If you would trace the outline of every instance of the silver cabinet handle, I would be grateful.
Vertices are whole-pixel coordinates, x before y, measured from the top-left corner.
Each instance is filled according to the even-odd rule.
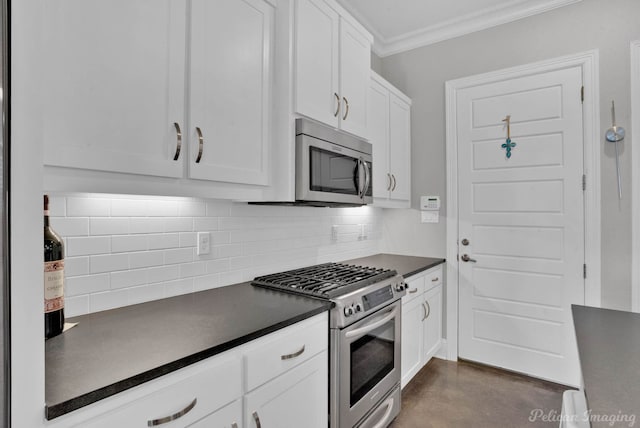
[[[202,132],[200,128],[196,126],[196,131],[198,135],[199,150],[195,163],[199,163],[202,157],[203,151],[204,141]]]
[[[393,186],[391,190],[391,191],[395,191],[396,187],[396,179],[394,174],[391,174],[391,175],[393,179]]]
[[[334,93],[334,95],[337,101],[337,104],[336,109],[334,113],[334,117],[337,117],[339,113],[340,109],[340,103],[341,101],[339,95],[336,93]]]
[[[152,427],[171,422],[178,419],[182,417],[188,413],[194,408],[197,403],[197,398],[194,398],[190,404],[180,411],[172,415],[152,420],[148,420],[148,427]]]
[[[345,113],[343,117],[343,120],[346,120],[349,113],[349,105],[348,101],[346,97],[343,97],[343,100],[345,104]]]
[[[431,280],[433,282],[437,282],[439,279],[439,277],[436,277]]]
[[[259,416],[256,410],[252,414],[252,416],[256,424],[256,428],[261,428],[261,424]]]
[[[426,320],[428,316],[426,304],[425,303],[427,302],[423,302],[422,305],[422,306],[424,313],[423,317],[421,321],[422,321]]]
[[[178,123],[174,121],[174,126],[176,130],[177,138],[176,149],[175,154],[173,160],[176,161],[179,159],[180,151],[181,153],[182,139],[182,134],[181,129]]]
[[[295,358],[301,355],[305,350],[305,345],[303,345],[301,349],[293,353],[284,355],[281,355],[281,360],[286,360]]]
[[[386,190],[389,191],[391,190],[392,183],[391,174],[389,173],[387,173],[388,181],[388,186]]]
[[[409,294],[413,294],[417,292],[418,290],[419,289],[415,288],[408,291]]]
[[[392,396],[385,404],[387,407],[387,409],[381,420],[375,425],[371,428],[383,428],[387,426],[390,421],[389,421],[394,405],[394,399]]]
[[[428,301],[425,301],[425,303],[427,311],[425,318],[425,319],[429,317],[430,315],[430,306]]]
[[[470,258],[468,254],[463,254],[461,257],[462,261],[467,262],[471,262],[476,263],[477,261],[477,260]]]

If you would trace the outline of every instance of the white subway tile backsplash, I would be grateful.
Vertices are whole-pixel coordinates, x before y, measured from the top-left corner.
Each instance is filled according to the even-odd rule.
[[[177,249],[167,250],[164,253],[164,260],[165,264],[170,264],[185,263],[192,262],[193,258],[194,250],[191,248],[185,248],[181,249]]]
[[[50,222],[51,226],[59,235],[64,237],[83,236],[89,236],[89,218],[77,218],[55,217]]]
[[[91,235],[104,235],[127,234],[129,233],[130,229],[129,219],[125,218],[90,218],[90,231]]]
[[[153,250],[176,248],[180,246],[180,235],[177,233],[171,233],[169,234],[153,234],[147,235],[148,239],[148,249]]]
[[[110,216],[110,199],[77,197],[66,197],[66,217],[82,217],[105,216]]]
[[[163,251],[160,250],[156,251],[151,251],[130,253],[129,256],[130,269],[141,268],[156,266],[160,266],[164,264],[164,255]]]
[[[141,251],[149,249],[148,240],[146,235],[119,235],[111,237],[111,247],[113,253],[126,252]]]
[[[66,254],[69,256],[76,256],[100,254],[111,253],[111,237],[71,237],[66,239]]]
[[[102,273],[129,269],[129,255],[125,253],[123,254],[100,255],[90,256],[90,273]]]
[[[111,282],[111,288],[113,289],[126,288],[149,283],[148,282],[148,269],[136,269],[134,270],[129,270],[125,271],[113,272],[110,274]]]
[[[67,317],[248,281],[256,276],[324,262],[360,257],[378,252],[382,231],[381,210],[368,208],[334,209],[274,206],[257,206],[226,201],[185,198],[142,197],[119,195],[51,195],[52,208],[51,215],[52,225],[66,241]],[[206,255],[196,255],[197,232],[210,231],[211,251]],[[359,241],[360,225],[365,225],[368,239]],[[338,243],[331,239],[332,225],[338,225]]]

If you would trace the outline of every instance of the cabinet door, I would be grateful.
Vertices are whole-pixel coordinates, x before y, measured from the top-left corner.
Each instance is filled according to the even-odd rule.
[[[340,116],[341,120],[341,129],[364,138],[368,138],[367,125],[367,99],[368,95],[371,69],[371,46],[366,37],[344,19],[340,19],[340,93],[342,100]]]
[[[375,160],[373,170],[373,198],[388,198],[391,185],[391,178],[388,165],[389,161],[389,101],[390,95],[388,90],[375,80],[371,80],[368,103],[369,107],[368,116],[368,132],[373,151],[373,159]]]
[[[328,424],[328,364],[327,351],[323,351],[311,359],[256,389],[245,396],[244,403],[245,420],[248,428],[267,427],[290,428],[326,428]]]
[[[183,153],[175,160],[177,149],[177,134],[174,122],[182,128],[184,124],[184,81],[186,0],[55,0],[44,2],[44,70],[43,74],[44,148],[44,163],[48,165],[173,177],[180,177],[183,173]]]
[[[299,113],[337,128],[339,123],[341,101],[338,82],[339,76],[339,39],[340,35],[339,26],[340,21],[339,15],[322,0],[296,0],[295,5],[295,60],[294,64],[295,86],[295,110]]]
[[[242,428],[242,400],[238,400],[220,409],[200,420],[188,426],[187,428]]]
[[[190,142],[189,165],[189,174],[191,178],[237,183],[266,185],[268,180],[268,150],[270,141],[272,57],[274,34],[274,10],[272,5],[262,0],[194,0],[192,4],[191,50],[189,71],[190,79],[189,118],[188,138]]]
[[[423,364],[426,364],[435,354],[438,350],[441,344],[442,332],[442,284],[425,293],[425,301],[427,305],[427,316],[424,322],[424,343]]]
[[[390,99],[389,131],[390,139],[389,143],[390,147],[390,170],[394,181],[390,195],[390,199],[406,201],[410,201],[410,146],[411,142],[410,129],[410,106],[394,94],[391,94]]]
[[[401,335],[401,387],[404,387],[422,367],[423,355],[423,327],[424,309],[422,296],[421,296],[410,301],[402,306]]]

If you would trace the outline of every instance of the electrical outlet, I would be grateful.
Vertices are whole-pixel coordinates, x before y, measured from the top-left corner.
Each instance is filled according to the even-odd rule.
[[[338,225],[332,225],[331,230],[331,241],[332,243],[336,243],[338,240]]]
[[[364,240],[368,239],[368,229],[366,224],[360,224],[360,231],[359,240]]]
[[[210,239],[210,232],[197,232],[197,255],[205,255],[210,253],[211,244]]]

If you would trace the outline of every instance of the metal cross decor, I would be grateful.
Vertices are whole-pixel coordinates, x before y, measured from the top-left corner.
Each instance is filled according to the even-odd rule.
[[[501,145],[501,149],[502,148],[506,149],[506,157],[509,159],[511,156],[511,151],[516,145],[516,143],[511,141],[510,134],[510,115],[507,115],[505,119],[501,121],[506,122],[507,128],[507,137],[506,142]]]

